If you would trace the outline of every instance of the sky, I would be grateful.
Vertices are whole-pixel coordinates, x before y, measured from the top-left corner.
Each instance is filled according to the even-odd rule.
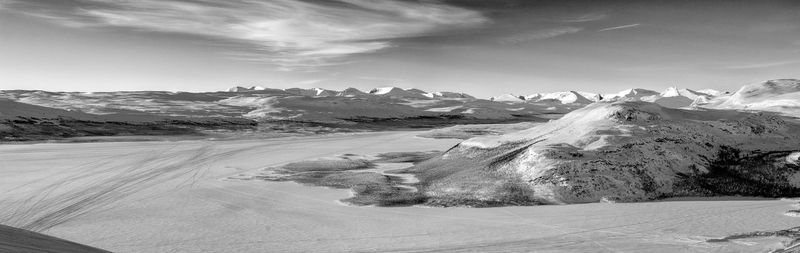
[[[744,84],[779,78],[800,78],[800,1],[686,0],[611,1],[467,0],[228,0],[0,0],[0,89],[34,89],[60,91],[166,90],[171,91],[218,91],[233,86],[260,86],[276,88],[315,87],[340,90],[351,86],[365,91],[375,87],[392,86],[437,91],[455,91],[485,97],[507,93],[520,95],[569,90],[610,93],[630,88],[661,90],[670,87],[734,91]]]

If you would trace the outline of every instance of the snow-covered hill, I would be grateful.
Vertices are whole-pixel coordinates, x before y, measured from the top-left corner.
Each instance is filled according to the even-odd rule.
[[[800,149],[800,125],[784,121],[781,117],[728,110],[687,110],[667,108],[654,103],[635,101],[619,101],[594,103],[565,115],[560,119],[525,130],[496,137],[477,137],[463,142],[438,158],[418,165],[419,177],[431,179],[424,190],[429,195],[449,203],[579,203],[605,200],[620,201],[639,201],[678,196],[705,196],[728,195],[759,196],[800,196],[800,168],[786,161],[794,160],[785,158]]]
[[[702,106],[707,108],[764,111],[774,112],[789,116],[800,117],[800,80],[794,79],[776,79],[748,85],[745,86],[729,96],[722,96]]]

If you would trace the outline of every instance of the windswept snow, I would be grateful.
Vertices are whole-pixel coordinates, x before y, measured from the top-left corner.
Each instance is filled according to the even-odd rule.
[[[220,104],[225,105],[237,106],[255,108],[255,109],[243,115],[244,117],[251,118],[270,118],[272,113],[279,113],[284,111],[280,109],[273,106],[278,101],[273,97],[250,97],[236,96],[219,101]]]
[[[435,112],[450,112],[456,109],[459,109],[464,107],[462,106],[451,106],[453,107],[449,107],[431,108],[426,110],[426,111]]]

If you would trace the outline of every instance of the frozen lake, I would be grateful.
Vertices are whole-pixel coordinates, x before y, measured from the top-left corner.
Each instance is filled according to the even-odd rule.
[[[148,142],[0,145],[0,224],[28,229],[116,252],[387,252],[528,252],[532,251],[661,252],[761,251],[780,247],[781,238],[745,239],[722,243],[707,243],[707,239],[760,230],[771,231],[800,226],[800,219],[783,215],[795,202],[776,200],[683,201],[640,203],[488,208],[429,208],[415,207],[387,208],[346,206],[336,200],[348,197],[349,191],[307,186],[286,182],[248,181],[228,178],[287,163],[348,153],[370,155],[384,152],[446,150],[459,140],[417,138],[418,131],[377,133],[251,140]]]

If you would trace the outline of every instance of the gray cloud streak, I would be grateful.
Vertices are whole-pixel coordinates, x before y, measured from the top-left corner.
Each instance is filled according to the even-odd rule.
[[[610,31],[612,30],[627,29],[637,27],[641,25],[637,23],[638,24],[632,24],[619,26],[611,27],[606,28],[598,30],[598,32]]]
[[[577,27],[559,27],[555,28],[542,30],[525,33],[518,34],[499,39],[498,42],[501,44],[516,44],[528,41],[535,40],[539,40],[552,38],[560,36],[579,32],[583,30],[583,28]]]
[[[800,61],[796,60],[794,61],[783,61],[771,62],[767,62],[752,64],[742,65],[728,66],[722,67],[725,69],[752,69],[765,68],[782,66],[796,64],[800,64]]]
[[[99,0],[75,0],[73,5],[55,2],[41,2],[29,0],[2,0],[0,7],[51,20],[57,23],[75,27],[121,27],[156,32],[198,35],[217,40],[228,41],[248,45],[246,49],[229,52],[229,56],[235,59],[265,62],[276,65],[285,70],[312,69],[316,67],[346,63],[346,56],[377,51],[392,46],[391,39],[417,36],[449,28],[477,25],[488,21],[480,12],[433,2],[419,2],[364,0],[340,0],[336,2],[316,2],[293,0],[273,0],[255,1],[251,0],[223,1],[199,0],[188,1],[170,0],[105,1]]]

